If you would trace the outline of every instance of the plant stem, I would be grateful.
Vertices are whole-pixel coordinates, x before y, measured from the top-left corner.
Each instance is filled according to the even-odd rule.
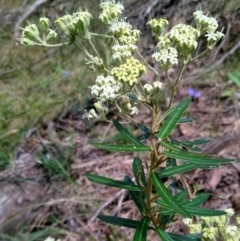
[[[168,109],[170,109],[172,104],[173,98],[175,91],[177,85],[179,81],[180,80],[185,67],[188,63],[188,61],[185,62],[185,60],[181,67],[177,77],[175,83],[170,86],[172,90],[170,100],[168,107]],[[169,80],[171,84],[171,82],[170,79],[168,75],[168,72],[167,74],[168,82]]]
[[[148,68],[154,72],[157,77],[159,76],[158,72],[145,60],[138,50],[136,51],[138,55],[148,67]]]

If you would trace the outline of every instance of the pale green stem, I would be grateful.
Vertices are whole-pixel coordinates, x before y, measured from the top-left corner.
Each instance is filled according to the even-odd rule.
[[[95,53],[100,60],[101,58],[98,52],[92,42],[90,38],[87,39],[90,45]]]
[[[153,71],[156,75],[157,76],[159,76],[158,72],[145,60],[138,50],[136,51],[138,55],[144,62],[148,67],[149,69]]]
[[[175,91],[177,85],[179,81],[180,80],[185,67],[188,63],[187,61],[186,63],[184,62],[181,67],[178,75],[174,84],[171,85],[171,89],[172,89],[169,105],[168,108],[169,110],[172,104],[173,98]]]
[[[198,55],[193,58],[189,58],[191,59],[187,62],[188,65],[188,63],[193,61],[196,60],[196,59],[201,57],[206,54],[209,50],[210,49],[206,49],[206,50],[202,52],[202,53]]]

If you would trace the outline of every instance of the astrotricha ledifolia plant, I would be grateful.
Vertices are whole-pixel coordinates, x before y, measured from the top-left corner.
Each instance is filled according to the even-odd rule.
[[[89,87],[94,101],[94,109],[84,113],[83,118],[90,120],[94,118],[113,123],[116,129],[129,144],[90,143],[90,145],[109,151],[135,153],[146,152],[148,157],[143,160],[138,157],[133,158],[132,169],[134,178],[127,176],[121,181],[93,174],[85,174],[91,182],[127,190],[133,201],[141,214],[141,220],[132,220],[114,216],[98,215],[99,219],[110,224],[135,229],[133,241],[146,241],[148,229],[154,230],[162,241],[197,240],[210,240],[200,233],[183,236],[167,232],[168,227],[181,216],[192,220],[193,223],[198,223],[201,217],[226,215],[226,211],[207,209],[200,207],[208,198],[210,194],[202,192],[198,193],[198,185],[190,188],[183,173],[199,168],[215,168],[234,160],[228,159],[223,159],[201,154],[201,150],[198,146],[209,141],[205,139],[178,141],[169,136],[177,125],[195,121],[195,119],[183,115],[192,101],[188,98],[173,106],[173,101],[175,90],[185,68],[189,63],[202,56],[209,51],[224,37],[223,33],[218,31],[218,17],[212,17],[209,13],[205,14],[200,8],[193,13],[195,23],[193,27],[187,24],[177,24],[168,31],[168,19],[151,19],[147,24],[154,34],[157,42],[152,58],[158,65],[160,70],[156,71],[144,58],[138,50],[137,44],[140,40],[140,31],[127,22],[123,15],[124,5],[113,0],[100,1],[100,13],[98,18],[107,29],[107,35],[90,32],[91,13],[81,10],[72,14],[68,14],[55,20],[56,30],[50,28],[50,20],[45,17],[40,18],[38,25],[29,23],[22,31],[21,43],[26,46],[37,46],[53,47],[73,44],[86,55],[86,64],[93,71],[94,85]],[[107,46],[112,53],[111,57],[112,61],[109,67],[99,55],[98,46],[93,45],[92,38],[110,39],[113,46]],[[138,107],[141,103],[151,112],[151,124],[138,120]],[[167,110],[163,113],[160,107],[160,96],[170,91],[170,96]],[[139,78],[149,70],[155,73],[155,79],[153,83],[145,83]],[[203,52],[196,56],[199,38],[206,40],[206,48]],[[130,124],[144,133],[135,137],[123,124]],[[178,72],[177,77],[172,80],[169,75],[168,70],[174,66]],[[107,115],[109,111],[116,111],[121,118],[109,120]],[[165,73],[167,81],[165,85],[160,81],[161,70]],[[181,181],[176,182],[175,176],[179,176]]]

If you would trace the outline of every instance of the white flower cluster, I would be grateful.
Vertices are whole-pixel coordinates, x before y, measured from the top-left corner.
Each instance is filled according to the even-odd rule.
[[[88,30],[88,28],[90,24],[90,20],[92,17],[92,16],[89,12],[85,11],[79,11],[75,13],[74,13],[71,15],[68,14],[62,17],[57,19],[55,22],[64,32],[67,35],[65,36],[72,37],[78,35],[78,34],[85,35]]]
[[[239,241],[240,239],[240,217],[236,217],[237,225],[230,225],[229,222],[230,218],[234,215],[234,211],[231,208],[226,210],[227,215],[217,216],[205,217],[201,217],[201,219],[199,223],[198,224],[194,223],[191,219],[183,219],[184,224],[186,224],[189,228],[189,232],[192,233],[202,233],[202,241],[213,241],[220,240],[225,241],[229,240],[234,241]]]
[[[120,93],[122,85],[120,82],[116,81],[114,77],[113,76],[109,76],[105,77],[102,75],[101,75],[96,78],[95,85],[91,86],[91,92],[92,96],[99,100],[100,100],[103,102],[109,102],[116,100],[116,98],[122,93]]]
[[[107,24],[111,24],[113,21],[120,20],[122,13],[123,9],[124,11],[124,6],[120,3],[115,3],[115,0],[108,0],[106,1],[105,1],[100,4],[100,8],[102,11],[99,16],[99,18],[103,23]]]
[[[216,31],[218,27],[218,21],[217,17],[207,16],[210,14],[204,15],[204,13],[200,10],[194,12],[193,15],[196,22],[197,28],[201,33],[201,34],[205,34],[205,37],[207,37],[208,47],[210,49],[212,49],[218,41],[224,37],[224,35],[222,32]]]
[[[179,52],[182,56],[186,56],[191,53],[196,49],[198,45],[197,40],[200,35],[200,31],[188,25],[184,24],[179,24],[175,26],[174,26],[169,33],[173,44],[175,45]]]
[[[218,20],[216,18],[209,16],[208,15],[210,14],[204,15],[203,11],[199,10],[198,10],[194,12],[193,15],[197,25],[197,29],[202,32],[213,32],[217,30],[218,26]]]
[[[114,60],[117,60],[122,61],[124,59],[130,58],[137,49],[136,45],[132,44],[128,44],[124,45],[117,44],[112,47],[113,52],[113,56],[112,56]]]
[[[129,86],[132,87],[137,84],[139,80],[138,79],[146,70],[145,66],[141,64],[138,60],[132,57],[127,59],[126,58],[126,62],[118,67],[113,68],[111,72],[114,77],[120,82]]]
[[[145,84],[143,87],[145,94],[150,95],[154,93],[154,92],[158,92],[162,89],[163,85],[163,83],[159,81],[154,81],[152,85],[150,84]]]
[[[176,49],[172,47],[169,47],[165,49],[161,49],[160,51],[156,52],[152,55],[153,59],[155,59],[158,63],[159,61],[160,66],[163,70],[167,71],[171,66],[179,64],[178,63],[178,53]]]

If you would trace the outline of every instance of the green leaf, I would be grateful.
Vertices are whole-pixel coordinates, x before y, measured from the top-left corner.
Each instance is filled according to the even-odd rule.
[[[118,188],[133,191],[141,191],[143,190],[139,187],[135,185],[130,184],[125,182],[112,179],[106,177],[93,174],[85,174],[89,181],[100,184],[104,185]]]
[[[181,124],[195,122],[196,120],[196,118],[188,117],[183,117],[179,119],[177,123],[177,124]]]
[[[144,169],[142,164],[142,160],[140,158],[136,157],[135,157],[133,161],[132,168],[136,181],[139,186],[141,186],[139,180],[139,176],[137,175],[140,175],[140,179],[141,183],[144,187],[147,187],[147,184],[145,176]]]
[[[146,212],[146,205],[143,199],[143,196],[141,192],[136,191],[132,191],[128,190],[129,194],[138,208],[140,210],[141,214],[145,214]],[[134,185],[134,183],[131,179],[130,177],[126,176],[125,175],[124,181],[132,185]]]
[[[201,236],[197,234],[198,235],[181,235],[173,233],[166,233],[175,241],[201,241]]]
[[[226,215],[226,212],[221,210],[215,210],[203,208],[199,208],[193,207],[184,206],[189,213],[191,213],[191,215],[198,216],[206,216],[208,217],[213,216],[217,216]]]
[[[191,146],[191,147],[195,145],[200,145],[208,143],[212,140],[208,139],[202,138],[200,139],[196,139],[192,141],[184,141],[183,140],[182,145]]]
[[[174,158],[167,158],[166,165],[166,169],[171,168],[177,166],[176,159]]]
[[[184,204],[184,206],[192,207],[196,207],[204,203],[209,198],[210,194],[208,193],[203,193],[196,195],[193,199],[187,200]]]
[[[174,239],[172,239],[170,235],[163,230],[157,227],[156,230],[156,231],[158,235],[161,239],[163,241],[174,241]]]
[[[193,163],[200,164],[204,166],[214,167],[219,166],[222,164],[230,163],[231,162],[235,161],[234,159],[230,159],[218,158],[206,155],[203,155],[195,153],[191,153],[184,151],[175,152],[163,151],[163,155],[164,154],[169,157],[176,158],[187,161]]]
[[[158,133],[158,136],[160,140],[165,139],[170,133],[174,128],[181,117],[189,105],[190,103],[190,99],[187,99],[183,101],[173,109],[173,110],[168,116],[164,122]]]
[[[188,194],[189,193],[185,190],[183,191],[182,191],[175,195],[174,197],[177,201],[181,203],[182,202],[185,200]]]
[[[214,210],[202,208],[196,207],[191,207],[182,204],[185,209],[188,212],[192,215],[195,216],[210,216],[208,217],[213,216],[217,216],[226,215],[226,212],[221,210]],[[174,214],[174,211],[172,207],[164,205],[164,210],[163,208],[160,212],[165,215],[170,215]],[[159,203],[160,204],[162,204],[160,200]]]
[[[141,143],[138,139],[131,134],[124,128],[123,127],[117,120],[113,119],[112,121],[117,130],[120,132],[123,137],[124,137],[130,142],[136,146],[145,146],[145,145]]]
[[[161,170],[158,174],[159,177],[164,177],[171,176],[182,173],[187,172],[194,169],[199,168],[203,168],[206,166],[199,165],[195,163],[187,163],[185,164],[185,163],[178,166],[170,168],[166,168],[165,170]]]
[[[114,145],[106,143],[99,143],[89,142],[90,145],[97,147],[97,148],[106,150],[114,152],[141,152],[150,151],[150,147],[146,146],[138,146],[130,145],[116,144]]]
[[[182,149],[173,144],[172,144],[169,142],[163,140],[159,142],[163,145],[161,146],[164,146],[165,148],[169,148],[168,149],[176,152],[183,151]]]
[[[134,234],[133,241],[146,241],[148,228],[149,221],[149,217],[148,216],[144,216],[141,220]]]
[[[171,194],[170,192],[165,186],[159,179],[157,174],[155,173],[151,173],[151,179],[155,188],[156,188],[157,193],[158,193],[164,202],[176,212],[182,215],[182,216],[191,218],[192,216],[179,204]]]
[[[119,217],[112,216],[100,215],[97,217],[102,221],[113,225],[135,229],[137,228],[140,222],[135,220],[127,219]]]

